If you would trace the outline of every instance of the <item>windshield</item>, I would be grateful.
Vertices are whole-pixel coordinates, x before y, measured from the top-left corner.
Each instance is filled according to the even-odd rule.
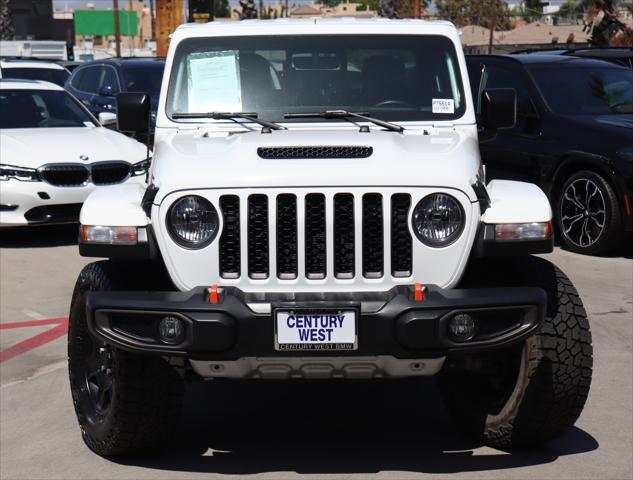
[[[633,71],[628,69],[604,67],[578,67],[574,68],[550,66],[546,67],[533,67],[531,70],[543,95],[550,106],[556,112],[562,114],[585,115],[633,113]]]
[[[5,68],[2,69],[2,76],[5,78],[40,80],[47,81],[63,87],[70,74],[68,71],[62,69],[44,68]]]
[[[162,78],[164,70],[164,63],[153,63],[144,67],[130,67],[124,68],[123,73],[126,91],[135,92],[145,92],[155,96],[159,95],[161,86]]]
[[[196,38],[183,41],[176,50],[167,101],[167,114],[212,112],[255,112],[262,118],[273,121],[311,121],[324,122],[322,118],[284,120],[284,113],[343,109],[368,114],[384,120],[451,120],[463,115],[465,108],[461,76],[453,44],[447,37],[427,35],[305,35],[301,36],[263,36]]]
[[[90,116],[70,95],[63,91],[34,90],[18,89],[1,89],[0,94],[0,128],[6,129],[17,128],[73,127],[80,127],[97,125]]]

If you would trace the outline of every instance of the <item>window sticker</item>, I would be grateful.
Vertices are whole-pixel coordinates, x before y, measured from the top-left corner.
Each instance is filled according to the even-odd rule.
[[[209,53],[195,53],[190,55],[188,59],[189,74],[188,87],[189,112],[204,113],[213,111],[232,112],[238,112],[242,110],[241,90],[238,55],[238,51],[220,51]]]
[[[432,99],[432,113],[445,114],[454,114],[454,99]]]

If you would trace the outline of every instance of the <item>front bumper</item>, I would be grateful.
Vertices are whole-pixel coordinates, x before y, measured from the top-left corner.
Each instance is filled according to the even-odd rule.
[[[209,303],[209,289],[201,287],[185,292],[94,292],[89,294],[87,304],[88,326],[93,335],[116,347],[138,353],[188,358],[201,371],[211,367],[213,363],[237,362],[234,366],[244,365],[245,359],[354,358],[437,359],[448,356],[500,348],[522,341],[537,329],[543,318],[547,301],[545,292],[540,288],[446,289],[428,286],[422,301],[416,301],[413,286],[397,286],[386,292],[286,293],[247,293],[232,287],[222,288],[218,303]],[[277,308],[354,308],[358,313],[357,331],[358,345],[357,350],[339,351],[279,351],[275,349],[274,313]],[[449,319],[456,313],[469,313],[475,318],[477,329],[474,337],[467,341],[458,341],[450,336],[448,326]],[[185,325],[184,339],[177,345],[164,344],[159,337],[158,323],[165,315],[181,318]]]
[[[73,223],[79,221],[79,212],[82,204],[88,196],[96,187],[92,184],[74,187],[57,187],[44,182],[26,182],[11,179],[0,183],[0,226],[20,226],[42,224]]]

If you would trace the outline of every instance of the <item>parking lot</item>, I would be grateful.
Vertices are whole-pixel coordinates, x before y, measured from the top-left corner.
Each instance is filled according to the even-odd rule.
[[[247,475],[259,478],[292,478],[305,473],[317,478],[438,478],[588,478],[623,479],[632,477],[633,424],[632,351],[633,329],[633,264],[630,251],[606,258],[581,256],[557,249],[547,257],[564,270],[576,285],[584,301],[591,321],[595,353],[594,376],[588,404],[574,429],[541,449],[510,453],[476,445],[458,432],[441,405],[433,379],[377,382],[209,382],[189,385],[181,426],[172,443],[157,455],[105,460],[90,452],[82,443],[72,406],[67,378],[65,325],[73,283],[80,268],[91,260],[78,256],[75,226],[2,231],[0,255],[1,383],[0,474],[1,478],[222,478]]]

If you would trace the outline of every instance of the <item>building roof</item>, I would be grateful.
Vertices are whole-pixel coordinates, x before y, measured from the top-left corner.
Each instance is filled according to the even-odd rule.
[[[317,16],[321,15],[321,11],[318,9],[306,4],[304,4],[290,11],[291,16],[292,15],[312,15]]]

